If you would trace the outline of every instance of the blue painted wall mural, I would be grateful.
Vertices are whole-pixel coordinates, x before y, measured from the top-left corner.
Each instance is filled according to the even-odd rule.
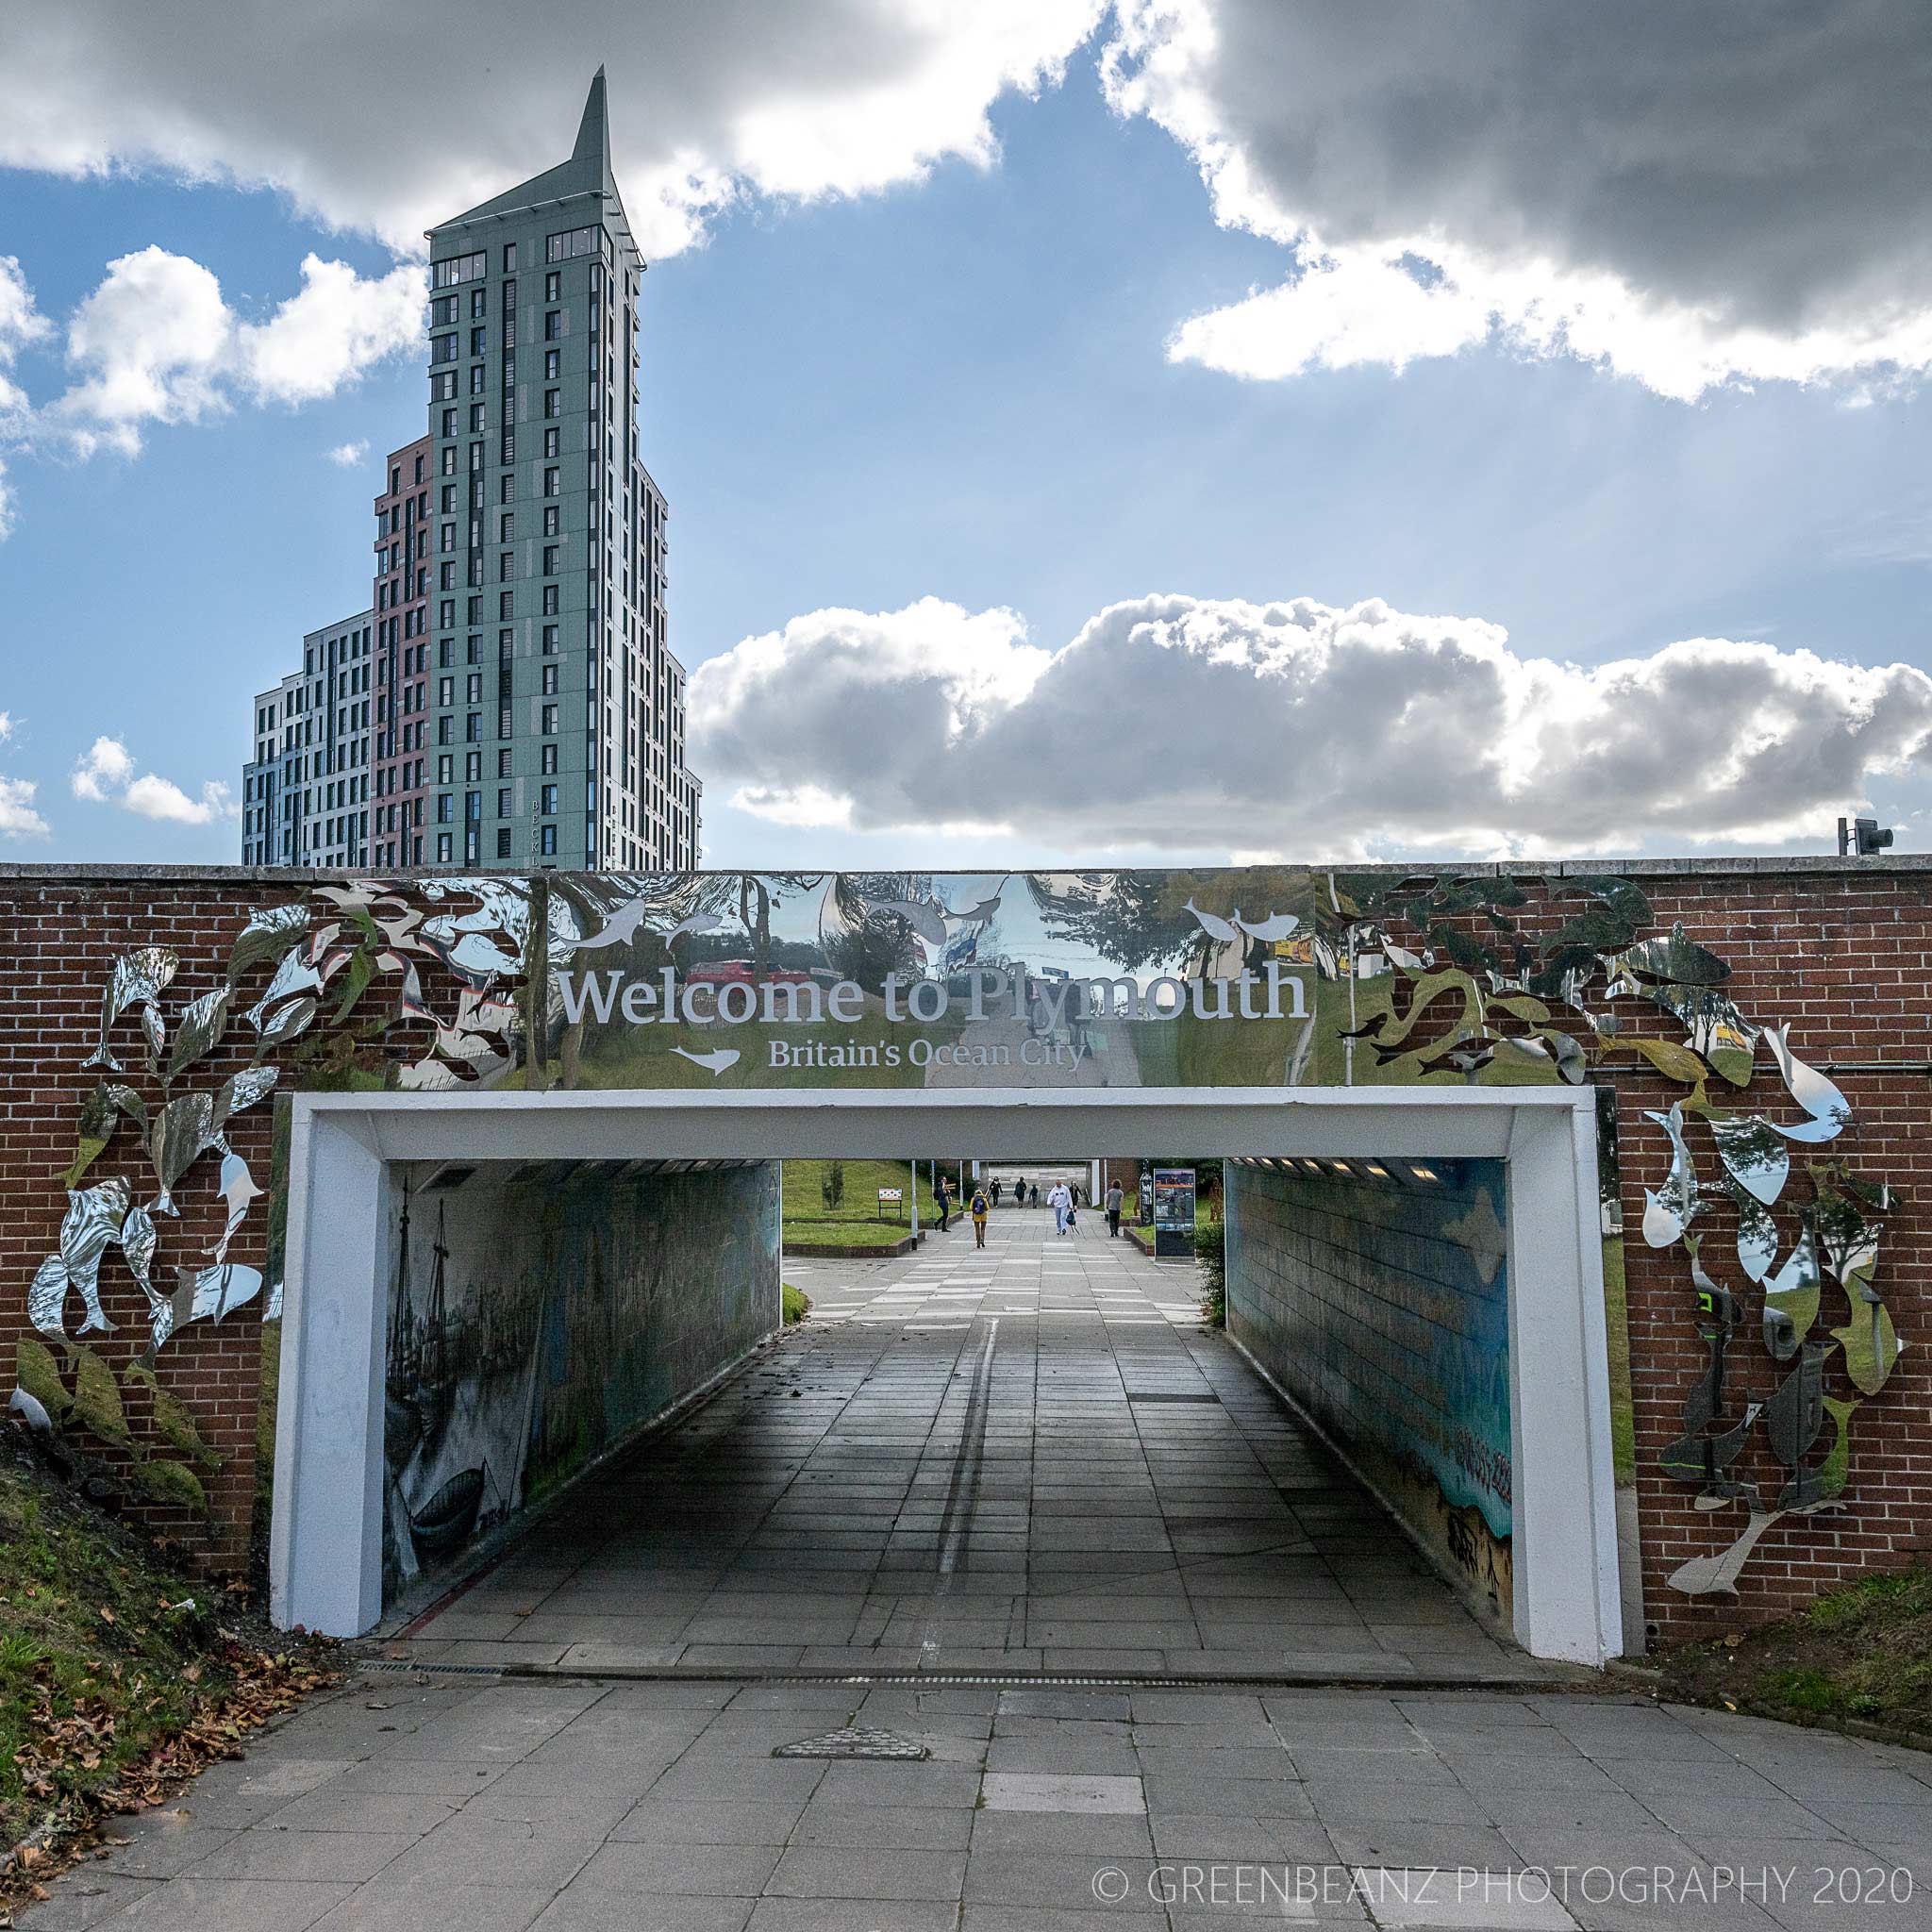
[[[1491,1615],[1507,1624],[1511,1608],[1512,1472],[1506,1177],[1501,1160],[1417,1162],[1287,1160],[1229,1162],[1225,1171],[1227,1317],[1230,1332],[1256,1354]]]

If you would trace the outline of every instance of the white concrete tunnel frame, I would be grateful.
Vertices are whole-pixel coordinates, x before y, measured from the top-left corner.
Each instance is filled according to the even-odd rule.
[[[997,1145],[1002,1158],[1037,1162],[1076,1144],[1091,1153],[1132,1158],[1156,1142],[1241,1155],[1428,1158],[1502,1158],[1507,1164],[1515,1638],[1536,1656],[1594,1665],[1624,1651],[1593,1091],[1590,1089],[1190,1089],[486,1092],[453,1095],[303,1093],[293,1097],[282,1347],[270,1563],[274,1621],[349,1638],[373,1628],[381,1617],[382,1447],[390,1164],[422,1159],[628,1159],[643,1158],[869,1158],[892,1145]]]

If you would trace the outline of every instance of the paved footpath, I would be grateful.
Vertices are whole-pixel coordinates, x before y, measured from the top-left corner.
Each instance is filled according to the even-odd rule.
[[[899,1261],[787,1262],[787,1277],[812,1296],[813,1315],[700,1410],[614,1464],[469,1591],[412,1629],[411,1649],[422,1660],[582,1669],[991,1668],[1203,1675],[1222,1674],[1515,1680],[1547,1673],[1473,1617],[1221,1334],[1202,1326],[1192,1265],[1152,1262],[1091,1212],[1060,1239],[1048,1210],[1001,1208],[980,1250],[965,1224]]]
[[[25,1932],[104,1924],[192,1932],[1093,1932],[1241,1925],[1259,1918],[1390,1926],[1775,1928],[1915,1932],[1932,1919],[1932,1757],[1745,1719],[1589,1696],[1125,1689],[440,1678],[425,1673],[366,1677],[199,1779],[174,1807],[124,1823],[125,1846],[62,1879],[20,1922]],[[917,1762],[775,1758],[772,1751],[856,1723],[926,1748]],[[1821,1887],[1868,1903],[1814,1904]]]
[[[1003,1209],[986,1253],[957,1233],[902,1262],[791,1266],[818,1311],[683,1424],[638,1450],[406,1641],[408,1661],[371,1668],[194,1782],[173,1806],[118,1824],[125,1844],[63,1878],[19,1923],[28,1932],[107,1924],[175,1932],[1163,1932],[1274,1921],[1482,1928],[1780,1927],[1912,1932],[1932,1923],[1932,1757],[1728,1715],[1567,1690],[1476,1625],[1192,1307],[1190,1278],[1090,1229],[1057,1242],[1047,1217]],[[892,1756],[842,1760],[773,1754],[855,1726]],[[1037,1672],[1160,1674],[1174,1681],[1071,1686],[1024,1680]],[[1279,1688],[1214,1684],[1215,1671],[1276,1673]]]

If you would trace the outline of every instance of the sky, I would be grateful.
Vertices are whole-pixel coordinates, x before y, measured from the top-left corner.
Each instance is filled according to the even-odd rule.
[[[1641,0],[1587,13],[1499,0],[1364,10],[1338,0],[1012,0],[611,5],[537,24],[505,0],[480,0],[469,42],[503,52],[424,93],[408,76],[449,52],[434,9],[322,0],[300,20],[249,0],[149,13],[83,0],[0,32],[0,859],[230,861],[253,694],[293,666],[302,634],[365,607],[381,455],[422,432],[421,228],[567,154],[590,73],[607,63],[618,179],[646,251],[641,412],[645,458],[671,501],[670,641],[687,667],[708,865],[930,866],[1829,850],[1840,813],[1870,811],[1913,850],[1932,842],[1931,154],[1919,108],[1932,85],[1932,20],[1907,0],[1761,5],[1750,18]]]

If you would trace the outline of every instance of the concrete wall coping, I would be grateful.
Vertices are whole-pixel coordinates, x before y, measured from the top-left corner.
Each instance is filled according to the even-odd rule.
[[[1864,857],[1825,855],[1731,856],[1703,858],[1393,863],[1330,861],[1286,861],[1280,869],[1388,876],[1573,877],[1770,876],[1829,874],[1873,876],[1888,873],[1932,874],[1932,852]],[[89,862],[34,864],[0,861],[0,884],[282,884],[291,888],[342,883],[351,878],[446,879],[475,876],[498,868],[334,869]],[[1224,873],[1236,877],[1273,868],[1180,865],[1130,867],[1113,863],[1024,867],[1032,873],[1175,872],[1199,876]],[[796,867],[701,868],[693,876],[738,877],[745,872],[801,870]],[[971,871],[966,867],[948,867],[941,872]],[[661,875],[640,870],[638,876]]]

